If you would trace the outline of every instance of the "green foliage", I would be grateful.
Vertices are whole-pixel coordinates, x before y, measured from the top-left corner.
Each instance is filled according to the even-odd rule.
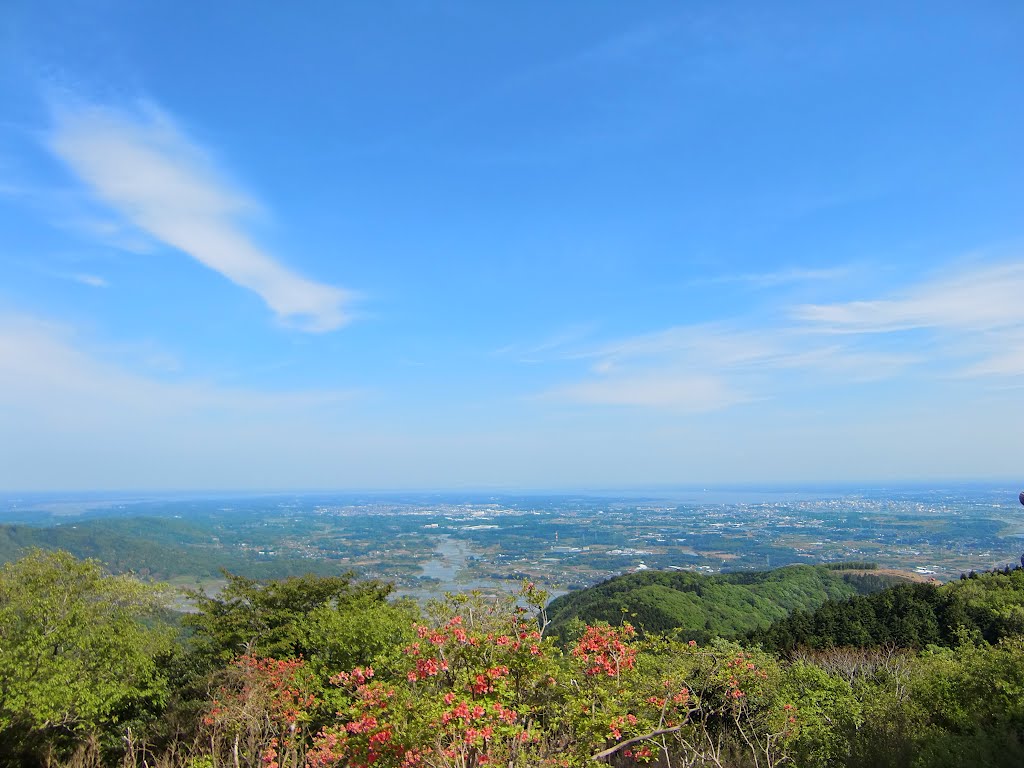
[[[150,579],[196,578],[216,578],[223,568],[249,577],[264,579],[280,578],[312,572],[327,576],[337,571],[336,566],[327,560],[290,557],[260,558],[256,552],[221,546],[216,535],[224,532],[199,521],[160,516],[79,519],[75,523],[41,527],[26,525],[0,525],[0,562],[13,561],[30,549],[65,550],[79,558],[97,559],[112,573],[131,572]]]
[[[744,649],[734,642],[719,640],[707,645],[651,637],[636,644],[632,664],[614,676],[592,663],[595,650],[613,643],[622,645],[624,638],[603,631],[592,637],[584,636],[570,655],[581,662],[574,671],[569,707],[575,765],[593,765],[595,757],[614,759],[616,765],[628,765],[660,758],[670,765],[704,766],[775,765],[789,763],[799,730],[798,711],[787,685],[785,668],[775,659],[759,651]],[[618,647],[617,654],[623,658],[625,651]]]
[[[309,575],[264,582],[224,572],[227,584],[217,596],[211,597],[199,592],[189,593],[196,610],[183,618],[183,624],[192,630],[192,644],[197,654],[212,665],[220,665],[239,655],[268,656],[284,659],[308,656],[314,649],[306,645],[315,629],[309,625],[309,617],[319,610],[318,617],[326,621],[324,610],[340,611],[350,604],[365,608],[385,604],[391,586],[372,581],[353,584],[351,574],[328,577]]]
[[[349,598],[343,602],[320,605],[298,621],[298,642],[306,651],[312,666],[322,678],[358,667],[373,667],[384,674],[399,667],[402,649],[414,639],[413,624],[419,619],[419,610],[414,602],[407,600],[391,603],[384,601],[378,593],[369,591]]]
[[[67,752],[88,739],[119,740],[119,727],[158,709],[169,693],[158,665],[158,659],[170,651],[172,633],[152,620],[161,606],[159,593],[129,577],[105,575],[97,562],[77,560],[66,552],[36,551],[0,570],[0,746],[3,753],[20,755],[13,764],[46,751]]]
[[[389,587],[344,576],[288,578],[267,583],[231,575],[218,597],[194,596],[199,610],[182,620],[194,630],[186,653],[159,619],[159,594],[130,577],[107,577],[97,563],[38,551],[0,572],[0,765],[161,765],[170,768],[233,766],[293,768],[476,768],[486,766],[583,768],[604,763],[626,768],[647,764],[689,768],[793,765],[807,768],[1014,766],[1024,764],[1024,571],[984,574],[945,586],[903,585],[872,596],[830,601],[814,613],[796,612],[785,626],[806,636],[833,639],[817,650],[796,647],[784,657],[719,636],[702,643],[681,633],[635,632],[631,618],[654,624],[682,616],[702,633],[732,632],[763,611],[860,588],[864,574],[805,567],[709,578],[691,574],[645,574],[601,584],[611,622],[588,622],[561,612],[568,600],[551,604],[561,624],[562,651],[546,629],[545,596],[528,584],[518,596],[453,595],[420,611],[409,602],[388,602]],[[932,637],[945,644],[913,649]]]
[[[558,721],[553,649],[549,640],[542,639],[538,626],[526,621],[514,596],[489,600],[479,595],[460,595],[432,605],[427,623],[416,624],[416,638],[402,649],[399,665],[394,674],[384,677],[372,668],[359,667],[331,676],[337,715],[315,738],[309,761],[310,766],[433,768],[472,768],[488,763],[521,768],[543,765],[553,746],[542,738]],[[529,587],[521,597],[529,599]]]
[[[879,567],[877,563],[869,561],[842,561],[844,562],[829,563],[824,566],[830,570],[875,570]]]
[[[798,610],[767,628],[751,633],[751,641],[777,651],[790,652],[798,647],[826,648],[839,646],[921,648],[931,645],[957,646],[962,630],[991,642],[1024,632],[1024,568],[1007,573],[995,572],[939,586],[928,583],[898,585],[874,594],[825,603],[813,611]]]
[[[548,608],[552,632],[566,642],[570,623],[575,619],[588,623],[603,621],[616,625],[626,618],[642,633],[663,633],[678,630],[683,638],[705,642],[714,637],[735,637],[785,617],[793,610],[815,608],[830,599],[836,599],[887,586],[893,581],[876,575],[866,576],[838,571],[818,566],[793,566],[765,572],[740,572],[708,576],[691,572],[647,571],[615,578],[591,588],[567,594],[553,601]]]
[[[96,519],[45,528],[23,525],[0,525],[0,558],[13,561],[26,548],[58,549],[65,550],[80,558],[95,558],[113,572],[133,571],[146,575],[166,577],[188,573],[212,574],[207,558],[188,551],[191,545],[209,542],[209,534],[183,520],[141,517],[129,519]]]
[[[841,764],[851,747],[851,738],[863,722],[863,708],[850,683],[842,677],[831,675],[819,666],[800,661],[786,668],[782,686],[795,708],[796,729],[791,749],[795,763],[803,768],[810,768]]]
[[[916,740],[917,764],[931,766],[953,766],[975,764],[998,766],[1024,766],[1024,637],[1003,640],[994,646],[967,642],[954,649],[935,649],[922,657],[911,678],[909,697],[920,711],[924,727],[919,729]]]
[[[992,645],[967,641],[956,648],[931,649],[917,657],[895,658],[880,666],[874,674],[857,682],[854,688],[864,710],[863,725],[852,735],[847,763],[850,768],[889,767],[946,768],[976,766],[1006,767],[1024,765],[1024,639],[1017,637]]]

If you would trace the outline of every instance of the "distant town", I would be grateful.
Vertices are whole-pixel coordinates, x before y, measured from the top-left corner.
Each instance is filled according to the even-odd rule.
[[[78,500],[26,496],[4,498],[0,510],[0,556],[9,560],[28,545],[68,549],[79,556],[96,557],[113,569],[180,584],[216,589],[220,568],[248,575],[273,577],[309,571],[324,573],[349,571],[394,583],[399,594],[422,598],[465,589],[508,590],[512,582],[528,579],[555,594],[588,586],[615,575],[647,569],[693,570],[705,573],[767,569],[791,564],[865,561],[944,582],[965,573],[1017,562],[1024,544],[1024,513],[1011,489],[965,486],[952,489],[917,488],[805,493],[789,491],[698,491],[625,497],[580,495],[474,497],[466,495],[402,496],[331,494],[245,497],[113,498]]]

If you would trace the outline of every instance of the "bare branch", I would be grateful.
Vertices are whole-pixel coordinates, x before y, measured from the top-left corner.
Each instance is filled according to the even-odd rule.
[[[592,760],[599,761],[633,744],[643,741],[652,739],[658,736],[677,732],[682,729],[683,725],[679,725],[656,730],[646,734],[628,739],[614,746],[604,750],[592,756]]]

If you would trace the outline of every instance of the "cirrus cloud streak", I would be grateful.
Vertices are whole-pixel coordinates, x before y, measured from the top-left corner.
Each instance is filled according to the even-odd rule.
[[[336,330],[350,319],[345,307],[353,296],[346,290],[306,278],[278,262],[251,240],[236,220],[254,205],[216,175],[201,147],[189,140],[166,114],[150,104],[133,112],[93,107],[57,107],[56,125],[48,145],[98,198],[144,233],[185,253],[231,281],[258,294],[283,323],[312,333]]]
[[[677,326],[593,345],[558,350],[561,360],[588,363],[586,376],[548,391],[546,397],[589,405],[627,405],[695,412],[718,410],[745,403],[769,400],[785,401],[798,393],[832,392],[866,383],[913,378],[916,386],[941,387],[943,382],[973,378],[1000,378],[1024,376],[1024,263],[1012,261],[947,272],[875,298],[854,301],[797,305],[787,311],[789,322],[762,323],[755,317],[737,317],[727,321]]]

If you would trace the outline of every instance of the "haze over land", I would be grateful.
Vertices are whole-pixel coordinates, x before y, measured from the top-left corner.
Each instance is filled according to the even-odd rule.
[[[1024,198],[1020,196],[1024,9],[1020,4],[735,3],[349,5],[210,7],[189,3],[7,2],[0,23],[0,490],[119,488],[596,488],[685,483],[1014,478],[1024,455]]]
[[[331,575],[352,570],[361,579],[377,578],[394,584],[400,593],[423,600],[449,593],[481,589],[490,594],[508,593],[525,579],[555,595],[632,571],[748,572],[794,565],[871,564],[921,581],[954,579],[964,573],[1016,564],[1024,547],[1024,512],[1008,488],[963,485],[831,491],[799,490],[696,491],[624,496],[607,494],[513,495],[470,493],[338,493],[259,495],[157,495],[97,494],[92,497],[49,494],[0,495],[0,562],[13,561],[30,548],[65,549],[80,558],[95,558],[113,572],[131,572],[146,579],[217,590],[223,585],[222,568],[249,578],[277,578],[308,573]]]

